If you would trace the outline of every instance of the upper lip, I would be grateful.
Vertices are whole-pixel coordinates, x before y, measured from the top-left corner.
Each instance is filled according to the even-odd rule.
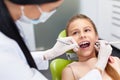
[[[90,41],[81,41],[81,42],[77,44],[81,45],[86,43],[90,43]]]

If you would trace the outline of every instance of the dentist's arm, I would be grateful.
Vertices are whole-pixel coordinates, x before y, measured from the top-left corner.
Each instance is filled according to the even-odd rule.
[[[39,70],[48,69],[49,65],[47,64],[49,64],[48,60],[52,59],[59,56],[63,54],[67,51],[73,49],[74,49],[74,51],[78,49],[78,46],[75,40],[71,37],[64,37],[66,38],[62,38],[58,39],[56,43],[53,47],[53,48],[50,49],[45,51],[39,51],[31,52],[32,55]],[[66,43],[68,44],[65,44]]]

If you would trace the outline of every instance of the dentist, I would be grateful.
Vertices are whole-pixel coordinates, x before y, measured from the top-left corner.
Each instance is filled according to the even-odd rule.
[[[32,24],[44,23],[51,15],[55,13],[56,9],[57,8],[62,4],[63,0],[1,0],[0,3],[0,79],[3,80],[48,80],[37,70],[46,69],[48,68],[48,60],[52,59],[59,56],[63,54],[68,50],[77,48],[78,46],[72,37],[61,38],[60,40],[64,42],[69,42],[70,44],[71,45],[67,45],[62,43],[58,41],[56,43],[51,49],[44,51],[34,52],[30,52],[29,47],[25,38],[23,35],[22,27],[30,27],[34,25]],[[21,24],[26,24],[26,26],[25,26]]]

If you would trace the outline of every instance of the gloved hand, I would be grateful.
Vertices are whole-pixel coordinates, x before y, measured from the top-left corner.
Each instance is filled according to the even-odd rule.
[[[67,37],[63,38],[57,39],[57,41],[53,48],[49,50],[47,50],[44,54],[45,59],[48,60],[52,59],[59,56],[63,54],[67,51],[73,49],[75,50],[73,51],[77,51],[79,47],[75,40],[71,37]]]
[[[112,51],[112,47],[111,46],[107,41],[103,40],[100,40],[98,41],[99,45],[97,46],[97,50],[99,47],[98,54],[98,60],[95,66],[97,68],[101,70],[101,71],[105,71],[104,70],[107,64],[109,56],[111,55]]]

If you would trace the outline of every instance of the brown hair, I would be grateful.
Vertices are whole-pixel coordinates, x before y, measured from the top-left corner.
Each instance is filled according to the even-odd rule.
[[[73,16],[68,22],[66,26],[66,33],[68,37],[68,30],[70,23],[77,19],[85,19],[89,21],[93,26],[94,30],[97,36],[98,34],[96,27],[94,23],[90,18],[85,15],[81,14],[76,14],[78,15]],[[108,63],[105,69],[107,73],[112,79],[113,80],[120,80],[120,76],[116,70],[109,64]]]
[[[120,76],[118,72],[108,63],[105,69],[107,73],[112,79],[113,80],[120,80]]]

